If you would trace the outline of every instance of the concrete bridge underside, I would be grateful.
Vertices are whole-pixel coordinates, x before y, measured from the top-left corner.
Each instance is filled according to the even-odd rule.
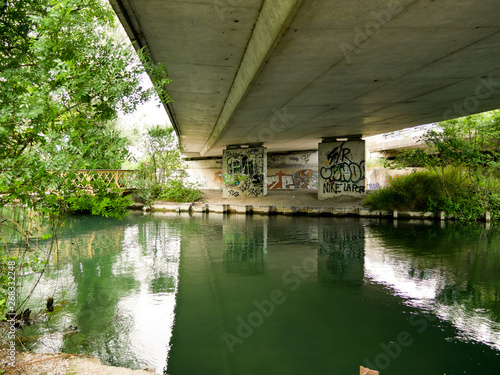
[[[321,138],[358,135],[368,136],[500,107],[500,6],[495,0],[185,0],[109,0],[136,47],[149,49],[154,61],[165,63],[173,82],[169,89],[173,102],[166,107],[188,157],[220,156],[227,145],[263,143],[269,153],[287,151],[317,149]]]

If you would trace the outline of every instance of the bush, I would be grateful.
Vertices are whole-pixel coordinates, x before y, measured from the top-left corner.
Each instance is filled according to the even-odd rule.
[[[436,212],[443,211],[447,214],[454,214],[462,220],[475,220],[486,211],[490,211],[493,217],[500,218],[500,181],[493,177],[485,178],[482,183],[486,188],[478,190],[474,182],[468,180],[466,172],[458,168],[449,168],[443,171],[444,179],[440,178],[436,173],[429,171],[416,172],[390,180],[390,185],[373,193],[366,198],[364,203],[372,209],[389,210],[397,209],[401,210],[424,211]]]
[[[147,205],[151,205],[154,201],[159,200],[174,202],[193,202],[202,198],[202,192],[191,183],[185,182],[181,179],[172,179],[162,184],[149,180],[135,181],[134,185],[137,189],[134,194],[138,197],[137,198]]]
[[[422,211],[427,209],[429,200],[438,201],[441,199],[440,184],[438,177],[429,172],[425,171],[423,172],[415,172],[411,174],[402,176],[395,178],[389,177],[389,186],[378,190],[367,196],[365,203],[372,209],[388,209],[413,210]]]
[[[67,204],[68,210],[73,213],[84,213],[88,212],[92,214],[107,217],[115,217],[122,219],[128,212],[128,208],[131,202],[129,197],[123,197],[121,192],[104,192],[104,191],[93,193],[82,191],[78,191],[65,199],[65,204]]]
[[[162,200],[176,202],[191,202],[196,201],[202,198],[202,194],[200,190],[189,183],[185,183],[181,180],[177,179],[168,181],[167,183],[163,185],[163,190],[159,197]]]

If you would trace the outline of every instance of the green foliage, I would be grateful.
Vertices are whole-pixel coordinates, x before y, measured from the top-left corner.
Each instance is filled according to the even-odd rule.
[[[0,141],[0,191],[12,193],[11,200],[19,200],[25,204],[31,204],[33,193],[40,197],[49,189],[62,190],[66,171],[73,169],[94,168],[116,168],[126,156],[125,142],[109,124],[119,111],[130,112],[150,98],[156,90],[165,101],[169,100],[165,87],[169,80],[164,68],[155,65],[142,53],[142,63],[131,46],[117,41],[113,34],[115,16],[109,5],[98,0],[27,0],[22,2],[3,1],[0,16],[0,38],[2,47],[0,51]],[[146,71],[151,72],[157,85],[154,89],[144,89],[141,85],[141,77]]]
[[[391,179],[388,187],[378,190],[367,196],[365,203],[372,209],[390,210],[394,209],[429,212],[443,211],[449,214],[455,215],[462,220],[475,220],[483,213],[488,210],[497,216],[500,200],[493,195],[483,197],[476,193],[474,186],[464,177],[465,173],[457,168],[448,167],[444,171],[444,175],[446,194],[442,186],[441,178],[432,171],[421,171]]]
[[[0,191],[3,195],[0,202],[0,241],[1,245],[0,272],[11,261],[16,262],[16,271],[42,273],[47,260],[57,243],[57,231],[65,214],[79,210],[89,210],[95,214],[106,216],[121,216],[129,202],[97,180],[92,182],[92,192],[82,192],[72,170],[96,168],[117,168],[127,156],[125,141],[114,129],[110,122],[116,118],[118,112],[128,113],[157,93],[165,104],[170,100],[165,88],[170,81],[164,66],[154,65],[142,50],[138,56],[130,45],[117,39],[114,34],[116,18],[108,3],[100,0],[0,0]],[[48,224],[48,233],[43,234],[47,243],[43,249],[33,239],[38,223],[34,216],[41,218]],[[3,213],[11,203],[25,208],[30,212],[8,216]],[[142,76],[147,72],[151,74],[155,88],[144,89],[141,84]],[[5,280],[0,279],[0,302],[4,299]],[[16,299],[16,310],[22,309],[22,304]]]
[[[133,184],[135,188],[134,194],[137,199],[147,205],[151,206],[153,202],[157,199],[161,191],[161,185],[151,180],[143,178],[133,181]]]
[[[193,202],[202,198],[202,192],[195,186],[180,178],[169,179],[166,183],[157,183],[151,180],[147,180],[137,181],[135,194],[141,201],[148,205],[152,205],[154,201],[160,200],[172,202]]]
[[[157,183],[163,183],[171,177],[171,171],[175,171],[181,167],[180,150],[177,144],[173,128],[158,125],[149,129],[144,141],[146,153],[145,158],[141,167],[147,179],[155,181]]]
[[[378,157],[380,158],[367,160],[366,165],[369,168],[382,168],[386,167],[387,163],[387,159],[382,157]]]
[[[414,172],[414,173],[393,178],[389,177],[389,186],[378,190],[367,196],[366,203],[373,209],[394,209],[405,210],[426,211],[428,206],[429,199],[436,200],[440,200],[440,183],[438,178],[431,172]]]
[[[149,129],[145,137],[144,142],[145,155],[140,165],[139,179],[133,181],[132,185],[136,187],[135,195],[146,204],[150,205],[157,200],[163,200],[177,202],[190,202],[198,200],[202,197],[202,192],[192,184],[186,182],[186,174],[182,169],[182,164],[180,156],[180,149],[173,128],[158,125]]]
[[[128,140],[120,135],[118,131],[114,129],[114,122],[108,122],[104,124],[95,123],[92,128],[87,130],[84,134],[78,137],[72,137],[68,140],[67,147],[68,156],[73,159],[73,169],[119,169],[124,161],[129,158],[129,153],[127,147]]]
[[[97,194],[93,194],[85,191],[78,191],[64,200],[69,212],[76,213],[90,213],[97,216],[123,218],[128,212],[128,207],[131,203],[128,197],[122,197],[120,192],[97,192]]]
[[[195,187],[191,184],[186,183],[179,179],[175,179],[167,182],[163,187],[163,191],[160,193],[159,198],[164,201],[181,202],[193,202],[198,200],[202,198],[202,194],[200,190]]]
[[[91,214],[106,217],[115,217],[121,219],[128,213],[128,207],[131,203],[129,197],[124,197],[122,193],[119,189],[109,187],[106,181],[100,179],[97,173],[91,173],[89,170],[88,174],[90,178],[87,181],[78,183],[75,187],[70,187],[64,191],[63,195],[58,195],[60,210],[64,212],[77,213],[90,212]],[[69,174],[69,178],[73,177]]]
[[[448,214],[453,214],[463,220],[475,220],[486,211],[490,211],[493,217],[500,217],[500,111],[489,112],[443,122],[438,130],[429,131],[422,139],[428,147],[424,149],[403,151],[391,164],[392,168],[419,166],[426,167],[428,171],[400,177],[392,181],[390,186],[376,192],[367,198],[366,202],[372,209],[408,209],[422,211],[444,211]]]
[[[29,224],[34,224],[41,218],[32,211],[22,207],[16,207],[14,208],[0,208],[0,246],[1,251],[0,256],[0,318],[4,317],[7,312],[14,311],[21,305],[18,299],[17,289],[21,281],[19,275],[29,273],[39,273],[43,272],[48,262],[46,254],[38,247],[37,242],[32,240],[33,230],[28,231],[24,228],[29,228]]]

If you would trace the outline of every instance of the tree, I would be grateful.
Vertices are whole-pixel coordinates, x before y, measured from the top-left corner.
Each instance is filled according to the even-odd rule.
[[[180,152],[173,128],[158,125],[148,129],[145,141],[145,149],[146,153],[145,157],[145,161],[149,167],[147,170],[149,175],[152,175],[152,180],[156,183],[162,183],[169,178],[172,172],[173,171],[181,168]]]
[[[421,140],[428,146],[424,149],[405,150],[391,163],[391,167],[422,166],[434,172],[435,176],[439,179],[443,196],[442,202],[431,202],[431,208],[437,208],[453,213],[464,214],[468,212],[467,216],[476,218],[478,214],[487,210],[500,211],[500,111],[494,111],[441,122],[437,130],[433,130],[424,135]]]
[[[142,51],[137,55],[129,44],[120,42],[114,36],[115,16],[108,3],[100,0],[0,0],[0,194],[0,239],[1,247],[0,270],[29,268],[41,273],[57,241],[53,240],[43,258],[37,254],[39,239],[54,238],[71,203],[82,206],[82,201],[76,201],[79,191],[71,170],[82,168],[99,168],[103,166],[117,166],[116,162],[123,158],[122,140],[109,124],[120,111],[127,113],[146,101],[156,92],[164,103],[170,100],[165,86],[170,82],[164,67],[152,63]],[[95,206],[95,212],[105,216],[121,214],[126,208],[120,194],[96,183],[94,194],[83,197]],[[32,223],[37,217],[45,219],[50,230],[40,238]],[[0,311],[7,306],[7,281],[0,278]],[[140,83],[145,71],[151,76],[155,87],[146,90]],[[23,302],[17,301],[16,309],[22,309]],[[19,204],[14,210],[7,203]],[[38,241],[31,241],[34,235]]]
[[[151,207],[152,203],[157,200],[162,200],[178,202],[190,202],[198,200],[202,197],[202,193],[194,184],[187,181],[187,173],[183,170],[183,166],[180,155],[181,151],[178,141],[172,128],[167,126],[156,125],[147,130],[146,134],[141,137],[139,148],[143,151],[143,155],[140,161],[140,169],[142,172],[142,178],[133,182],[136,188],[135,196]]]
[[[75,169],[119,169],[125,160],[129,160],[129,152],[127,147],[129,140],[121,135],[119,131],[114,128],[115,122],[111,121],[103,124],[97,124],[79,137],[72,137],[67,142],[67,147],[69,156],[75,159],[74,166]]]
[[[11,198],[19,199],[26,204],[31,204],[31,193],[37,193],[40,197],[49,189],[61,190],[66,183],[63,172],[83,167],[99,167],[97,160],[108,159],[120,154],[117,149],[118,133],[106,128],[106,123],[116,117],[117,111],[129,112],[150,98],[156,90],[164,101],[170,100],[164,86],[170,82],[163,68],[152,64],[142,53],[140,61],[130,46],[113,38],[114,14],[107,3],[97,0],[28,0],[21,2],[0,0],[0,171],[0,190],[11,192]],[[155,79],[155,89],[144,89],[141,85],[141,76],[147,70]]]

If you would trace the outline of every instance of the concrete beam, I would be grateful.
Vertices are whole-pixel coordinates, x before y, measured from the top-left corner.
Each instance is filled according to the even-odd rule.
[[[215,143],[228,124],[235,111],[248,92],[257,77],[281,39],[285,32],[304,0],[280,0],[279,2],[272,0],[265,0],[261,10],[234,81],[215,126],[208,140],[201,150],[199,155],[204,155]]]
[[[220,156],[227,145],[262,142],[270,153],[315,149],[321,137],[336,138],[356,134],[366,137],[441,120],[498,108],[500,104],[500,71],[498,64],[500,45],[500,9],[495,2],[478,0],[463,1],[449,0],[434,1],[422,0],[309,0],[175,0],[109,0],[131,39],[151,52],[153,61],[166,64],[173,82],[168,88],[172,99],[167,108],[187,157]]]

